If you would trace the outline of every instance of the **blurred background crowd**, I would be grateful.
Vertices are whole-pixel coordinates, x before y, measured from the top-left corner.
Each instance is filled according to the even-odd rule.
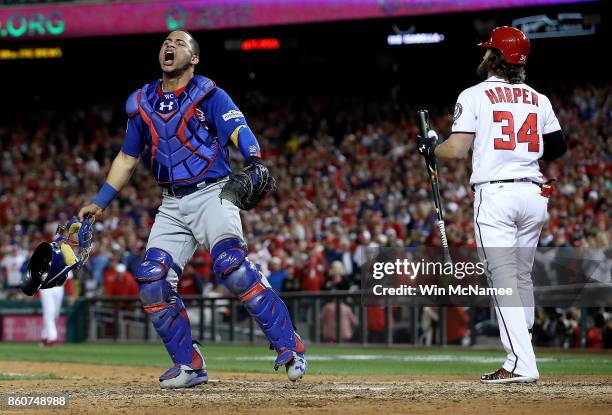
[[[380,100],[350,95],[316,95],[305,98],[277,99],[255,92],[235,97],[260,142],[264,156],[278,182],[278,191],[264,200],[257,209],[243,213],[243,224],[252,259],[259,264],[272,286],[280,292],[360,289],[360,270],[368,248],[381,246],[412,247],[440,245],[425,166],[416,150],[415,107],[406,100]],[[125,113],[109,103],[82,108],[42,109],[34,113],[7,114],[0,122],[0,254],[3,298],[19,295],[17,288],[29,253],[41,241],[50,240],[55,231],[95,195],[123,141]],[[612,134],[612,85],[574,85],[559,92],[547,91],[569,142],[569,153],[559,161],[543,167],[547,178],[556,178],[556,192],[549,204],[550,219],[541,235],[540,246],[586,248],[599,253],[603,263],[595,277],[602,282],[612,282],[610,251],[611,226],[607,204],[612,191],[612,143],[607,138]],[[95,248],[79,283],[79,294],[87,297],[137,295],[137,287],[132,277],[142,255],[161,195],[145,165],[139,167],[130,183],[95,225]],[[449,242],[453,246],[475,246],[472,211],[473,194],[469,186],[469,166],[463,162],[441,164],[442,198],[445,204]],[[576,347],[571,334],[578,323],[573,310],[540,310],[537,341]],[[215,280],[208,251],[200,247],[186,268],[179,287],[180,293],[201,295],[223,289]],[[592,310],[589,325],[602,330],[598,347],[610,346],[610,310]],[[447,136],[452,120],[449,107],[430,108],[437,130]],[[236,169],[241,165],[240,155],[233,153]]]

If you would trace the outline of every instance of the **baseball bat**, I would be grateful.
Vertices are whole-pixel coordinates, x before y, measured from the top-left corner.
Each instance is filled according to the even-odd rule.
[[[441,237],[441,240],[444,253],[445,263],[452,262],[449,249],[444,220],[444,213],[439,190],[439,184],[437,168],[437,159],[433,156],[425,157],[425,161],[429,177],[432,190],[435,208],[438,220],[438,225]],[[429,120],[429,115],[427,110],[419,110],[418,115],[419,129],[422,137],[428,137],[428,132],[430,131]]]

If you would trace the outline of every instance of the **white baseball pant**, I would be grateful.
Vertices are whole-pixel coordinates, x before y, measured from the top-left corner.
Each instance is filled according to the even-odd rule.
[[[548,198],[541,195],[539,186],[529,182],[513,182],[511,183],[483,184],[475,186],[474,219],[477,244],[481,261],[485,261],[490,284],[497,288],[512,288],[517,290],[519,295],[507,298],[496,296],[492,299],[497,315],[501,340],[507,353],[507,358],[503,366],[507,371],[524,376],[539,377],[535,356],[529,331],[534,323],[534,306],[533,285],[531,274],[536,249],[542,227],[548,218],[547,210]]]
[[[43,320],[42,339],[51,342],[57,340],[58,336],[56,323],[60,314],[64,293],[64,287],[61,286],[54,287],[40,290],[40,295],[43,313]]]

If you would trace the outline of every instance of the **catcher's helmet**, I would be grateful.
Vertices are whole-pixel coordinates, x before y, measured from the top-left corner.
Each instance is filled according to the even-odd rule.
[[[528,53],[529,55],[530,44],[529,40],[525,34],[520,30],[509,26],[502,26],[496,28],[492,31],[491,36],[489,41],[478,44],[478,46],[486,48],[493,48],[499,50],[502,54],[505,61],[511,64],[522,65],[526,64]]]
[[[21,288],[24,293],[29,296],[34,295],[39,288],[49,288],[62,285],[66,281],[69,271],[75,268],[78,264],[77,258],[69,245],[63,242],[43,242],[38,245],[31,257],[28,265],[26,273],[22,279]]]
[[[96,217],[89,217],[80,222],[77,217],[73,217],[65,226],[59,226],[56,233],[58,237],[52,242],[43,242],[38,245],[30,258],[26,272],[22,279],[21,288],[26,295],[32,296],[40,289],[44,289],[62,285],[66,280],[69,272],[74,269],[78,270],[87,260],[92,248],[92,236],[91,227]],[[78,257],[69,242],[72,235],[77,235],[79,251]]]

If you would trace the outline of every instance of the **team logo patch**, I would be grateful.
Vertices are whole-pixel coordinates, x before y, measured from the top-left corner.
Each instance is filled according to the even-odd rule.
[[[157,104],[157,108],[156,113],[165,121],[169,120],[178,110],[178,104],[176,100],[172,97],[165,95],[163,99]]]
[[[235,110],[231,110],[222,115],[223,120],[226,121],[237,118],[242,118],[244,117],[241,111]]]
[[[453,117],[453,120],[456,121],[462,114],[462,106],[458,101],[455,106]]]
[[[159,110],[163,112],[173,110],[174,104],[174,102],[173,101],[169,101],[167,102],[160,102],[159,106]]]
[[[203,112],[198,108],[196,108],[196,113],[195,115],[199,122],[202,127],[208,131],[209,129],[209,127],[206,121],[206,118]]]
[[[202,123],[204,123],[206,120],[205,116],[203,112],[203,111],[198,108],[196,108],[196,116],[198,120]]]

